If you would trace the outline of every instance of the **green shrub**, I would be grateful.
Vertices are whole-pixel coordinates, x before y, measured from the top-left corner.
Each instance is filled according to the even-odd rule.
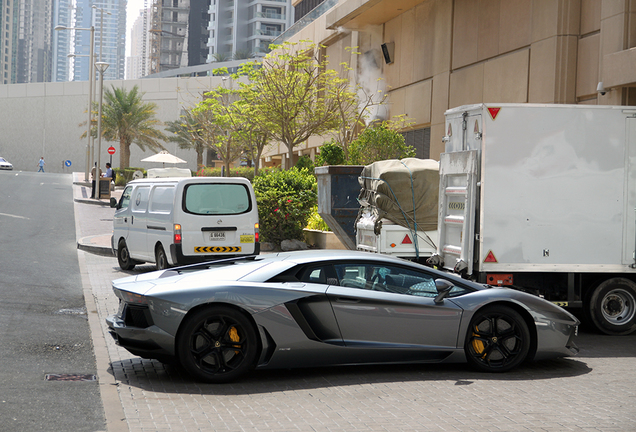
[[[331,231],[330,227],[327,224],[322,218],[318,212],[317,207],[318,206],[314,206],[310,215],[308,219],[306,228],[308,229],[324,231]]]
[[[375,126],[366,128],[349,146],[349,163],[355,165],[367,165],[377,161],[391,159],[400,159],[410,157],[415,157],[416,152],[412,146],[406,145],[403,135],[388,127],[384,123]]]
[[[317,185],[315,176],[306,169],[293,168],[287,171],[273,170],[267,171],[255,178],[253,183],[258,205],[261,241],[270,242],[276,245],[280,245],[281,241],[295,239],[304,240],[303,228],[307,225],[307,221],[317,200]]]
[[[118,168],[114,168],[116,175],[115,186],[125,186],[129,181],[133,180],[133,176],[134,172],[139,171],[143,173],[144,177],[146,177],[147,173],[145,169],[141,168],[130,167],[125,169]]]
[[[314,171],[314,164],[310,157],[308,155],[304,155],[298,160],[295,166],[298,169],[306,169],[311,173],[315,172]]]
[[[316,158],[316,166],[339,165],[345,164],[344,150],[332,139],[332,140],[323,144],[320,148],[320,154]]]

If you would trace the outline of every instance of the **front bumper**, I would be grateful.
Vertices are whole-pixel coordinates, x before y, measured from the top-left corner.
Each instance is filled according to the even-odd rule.
[[[153,324],[145,328],[130,326],[118,315],[112,315],[106,318],[106,322],[108,326],[109,332],[119,346],[123,347],[131,353],[142,358],[155,359],[165,362],[171,362],[174,358],[174,338]]]

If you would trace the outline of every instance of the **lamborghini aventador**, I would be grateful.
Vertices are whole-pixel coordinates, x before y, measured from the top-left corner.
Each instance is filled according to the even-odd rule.
[[[490,372],[506,372],[526,361],[574,355],[579,351],[573,341],[580,322],[565,310],[536,296],[511,289],[483,285],[404,260],[363,252],[322,250],[271,254],[169,269],[113,280],[113,289],[120,302],[118,313],[107,318],[109,329],[118,344],[137,356],[179,364],[197,380],[216,383],[234,380],[253,369],[306,367],[332,365],[403,363],[467,362],[479,370]]]

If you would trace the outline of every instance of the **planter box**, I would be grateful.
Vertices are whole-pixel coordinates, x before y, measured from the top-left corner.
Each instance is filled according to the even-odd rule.
[[[333,232],[316,230],[304,229],[306,243],[309,245],[312,245],[319,249],[347,249]]]

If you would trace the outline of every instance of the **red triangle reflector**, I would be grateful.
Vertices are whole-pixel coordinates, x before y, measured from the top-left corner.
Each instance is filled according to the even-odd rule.
[[[488,112],[489,112],[492,119],[493,120],[495,120],[499,113],[501,109],[502,108],[488,108]]]
[[[407,235],[405,235],[404,240],[403,238],[402,244],[412,244],[412,242],[409,236]]]
[[[498,262],[494,255],[492,251],[489,251],[485,259],[484,258],[484,262],[491,263],[496,263]]]

